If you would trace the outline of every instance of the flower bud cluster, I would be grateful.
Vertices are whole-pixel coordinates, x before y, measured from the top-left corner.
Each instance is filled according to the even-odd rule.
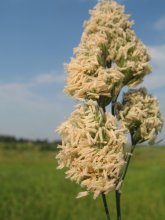
[[[67,84],[65,88],[65,92],[77,99],[98,99],[100,95],[112,98],[115,94],[115,90],[122,85],[128,85],[132,87],[138,84],[143,80],[144,76],[150,73],[151,69],[148,62],[150,60],[147,50],[141,41],[137,37],[134,31],[131,29],[133,22],[129,21],[129,16],[124,13],[124,7],[111,0],[103,0],[97,4],[95,8],[90,12],[91,16],[88,22],[87,20],[84,25],[85,29],[78,47],[74,49],[75,57],[71,59],[70,63],[65,66],[68,73]],[[109,70],[108,68],[112,66]]]
[[[155,140],[157,135],[161,130],[163,125],[163,120],[161,116],[158,100],[154,97],[151,95],[147,93],[146,89],[139,89],[137,90],[131,90],[124,94],[123,101],[122,109],[119,112],[119,117],[122,121],[123,124],[134,136],[135,141],[140,143],[145,141],[149,141],[149,143],[154,143]]]
[[[97,103],[91,100],[90,100],[83,106],[78,106],[75,111],[71,114],[70,118],[66,121],[59,127],[58,131],[62,138],[62,145],[59,146],[60,150],[59,154],[57,156],[58,164],[59,164],[58,168],[61,169],[68,166],[68,170],[66,173],[68,178],[80,184],[84,188],[86,188],[86,193],[80,193],[78,197],[85,195],[90,191],[94,193],[94,199],[104,191],[105,194],[113,190],[115,190],[118,183],[121,170],[125,163],[123,153],[124,146],[126,142],[126,138],[125,135],[126,129],[116,127],[116,118],[109,113],[104,113]]]

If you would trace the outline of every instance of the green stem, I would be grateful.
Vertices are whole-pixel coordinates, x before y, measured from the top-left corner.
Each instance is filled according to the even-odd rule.
[[[121,90],[123,86],[123,85],[122,83],[119,87],[119,88],[116,95],[112,100],[112,103],[111,112],[114,117],[116,114],[116,108],[115,110],[116,106],[117,100]]]
[[[102,198],[105,211],[107,219],[107,220],[111,220],[110,216],[110,212],[109,211],[107,202],[106,197],[107,196],[103,193],[101,194],[102,196]],[[98,102],[98,104],[102,109],[104,113],[106,112],[105,103],[105,97],[101,96]]]
[[[107,220],[111,220],[109,211],[106,199],[106,196],[103,192],[102,194],[102,198],[103,202],[106,215],[107,219]]]
[[[123,182],[127,173],[131,158],[134,151],[136,145],[132,145],[131,148],[131,150],[128,156],[126,164],[124,171],[122,175],[121,181]]]
[[[120,178],[121,182],[123,182],[127,173],[128,169],[131,159],[133,153],[135,148],[136,144],[133,137],[133,135],[131,132],[131,142],[132,146],[131,144],[131,150],[129,154],[128,155],[126,165],[121,178],[121,180]]]
[[[126,165],[120,180],[119,182],[121,182],[121,185],[122,184],[126,176],[128,169],[131,159],[133,153],[135,148],[136,144],[133,139],[133,134],[131,134],[131,144],[132,142],[131,150],[127,158],[127,160]],[[122,185],[120,187],[120,189],[116,190],[116,204],[117,216],[117,220],[121,220],[121,210],[120,206],[121,200],[121,194],[120,190]]]
[[[121,220],[121,204],[120,206],[121,202],[121,194],[119,190],[117,190],[115,191],[116,201],[116,208],[117,216],[117,220]],[[114,97],[112,101],[111,112],[114,117],[116,114],[115,108],[116,106],[117,99],[120,93],[120,91],[122,87],[122,84],[118,92],[115,97]]]
[[[117,220],[121,220],[121,211],[120,202],[121,198],[120,200],[121,196],[120,190],[119,192],[117,189],[115,193],[116,197],[116,204],[117,216]]]

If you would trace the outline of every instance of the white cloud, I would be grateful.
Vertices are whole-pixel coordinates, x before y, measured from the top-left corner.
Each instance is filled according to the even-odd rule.
[[[161,112],[164,119],[165,121],[165,101],[164,103],[165,97],[165,45],[159,45],[155,46],[149,46],[149,50],[151,55],[151,59],[153,68],[153,73],[152,73],[145,78],[143,85],[151,91],[154,90],[153,93],[153,95],[157,97],[159,101],[160,105]],[[159,136],[158,139],[163,139],[163,143],[165,143],[165,125],[163,129],[163,130]]]
[[[149,46],[149,51],[151,55],[151,63],[153,67],[153,73],[149,75],[145,78],[145,80],[143,84],[148,88],[150,89],[154,89],[165,88],[165,45],[159,45],[155,46]]]
[[[154,28],[159,31],[164,31],[165,29],[165,17],[163,17],[159,18],[156,22],[155,21]]]
[[[46,74],[42,74],[38,75],[33,79],[34,83],[38,84],[42,84],[55,83],[63,83],[65,79],[65,77],[64,73],[57,73],[59,74],[55,73],[44,73]]]
[[[157,92],[153,95],[156,95],[159,101],[160,106],[160,110],[164,121],[165,121],[165,104],[164,100],[165,98],[165,94],[162,92]],[[165,125],[164,125],[161,133],[159,134],[158,139],[158,140],[163,139],[163,143],[165,143]]]
[[[64,95],[61,89],[61,92],[57,92],[56,88],[56,84],[54,84],[56,93],[46,97],[35,91],[34,87],[42,86],[46,83],[47,87],[46,87],[49,92],[49,84],[47,86],[47,83],[54,83],[62,82],[62,79],[58,79],[58,81],[56,77],[51,80],[54,75],[46,74],[42,74],[33,78],[30,82],[20,83],[8,83],[0,84],[0,98],[1,102],[0,115],[0,134],[6,134],[15,135],[19,137],[34,138],[45,138],[54,139],[58,136],[54,132],[54,130],[64,119],[72,110],[73,106],[73,101]],[[61,88],[64,86],[61,84]]]

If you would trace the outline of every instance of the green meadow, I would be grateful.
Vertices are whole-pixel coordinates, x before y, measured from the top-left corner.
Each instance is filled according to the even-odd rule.
[[[74,198],[81,189],[78,185],[65,179],[64,171],[56,170],[55,151],[38,150],[34,148],[26,149],[20,148],[16,150],[10,149],[6,150],[1,147],[0,154],[0,220],[102,220],[106,219],[101,197],[95,200],[90,196],[78,200]],[[122,191],[122,220],[165,220],[165,147],[138,147],[135,151]],[[112,219],[116,219],[115,202],[114,193],[110,193],[107,197]]]

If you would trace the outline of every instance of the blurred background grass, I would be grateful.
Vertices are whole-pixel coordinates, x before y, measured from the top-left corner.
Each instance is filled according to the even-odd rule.
[[[77,200],[75,198],[78,192],[81,190],[79,186],[65,179],[64,171],[56,170],[56,163],[55,156],[56,152],[50,147],[49,151],[42,147],[35,147],[31,144],[24,143],[17,145],[16,143],[14,149],[12,147],[12,142],[4,147],[4,144],[0,144],[0,220],[95,220],[106,219],[101,198],[93,200],[91,196]],[[165,147],[138,147],[135,152],[122,191],[122,220],[165,220]],[[110,193],[107,197],[110,208],[112,219],[116,219],[115,206],[115,200],[114,193]]]

